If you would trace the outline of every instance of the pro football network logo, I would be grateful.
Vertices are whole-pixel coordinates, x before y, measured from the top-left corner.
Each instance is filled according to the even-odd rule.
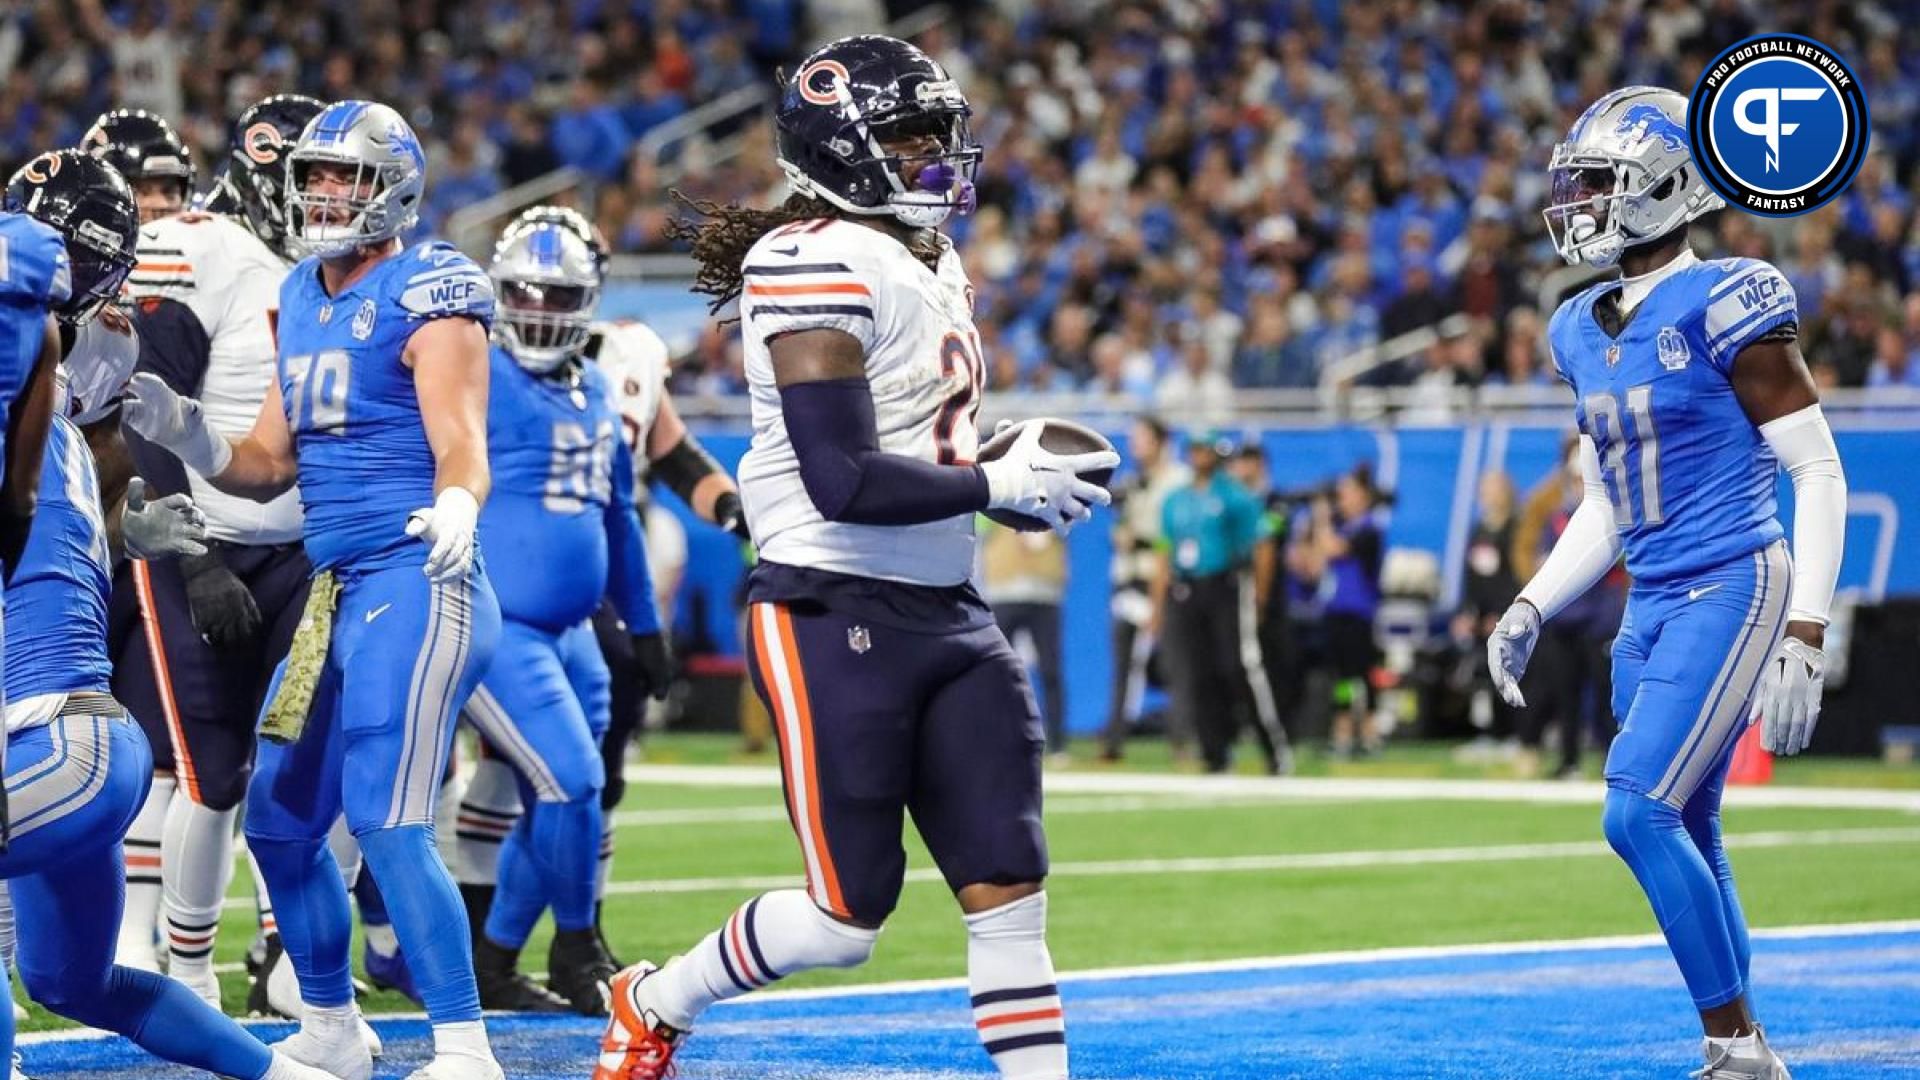
[[[1753,36],[1726,49],[1709,64],[1694,87],[1688,110],[1688,132],[1693,154],[1709,184],[1733,205],[1757,215],[1787,217],[1815,210],[1843,192],[1858,170],[1869,141],[1869,113],[1863,90],[1848,64],[1825,45],[1808,37],[1782,33]]]

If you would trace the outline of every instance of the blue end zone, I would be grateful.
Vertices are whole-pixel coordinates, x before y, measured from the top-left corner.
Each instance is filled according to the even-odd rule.
[[[1638,946],[1320,963],[1233,971],[1069,980],[1065,984],[1075,1077],[1236,1080],[1294,1077],[1388,1077],[1489,1080],[1561,1076],[1677,1079],[1699,1065],[1693,1011],[1664,947]],[[926,1080],[993,1075],[968,1022],[964,992],[948,989],[742,1002],[713,1011],[685,1052],[681,1080]],[[1757,1006],[1798,1080],[1920,1079],[1920,930],[1755,940]],[[601,1026],[581,1019],[500,1017],[488,1019],[506,1073],[517,1080],[587,1080]],[[188,1070],[164,1068],[120,1039],[29,1044],[22,1048],[27,1074],[46,1080],[117,1073],[128,1078],[191,1076]],[[400,1078],[426,1060],[431,1047],[422,1020],[380,1022],[389,1050],[375,1075]],[[260,1028],[264,1037],[277,1038],[282,1027]]]

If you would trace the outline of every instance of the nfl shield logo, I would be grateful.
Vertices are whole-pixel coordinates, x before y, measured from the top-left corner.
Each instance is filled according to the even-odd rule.
[[[333,307],[331,303],[323,305],[320,311],[317,320],[320,325],[327,325],[330,321],[332,315]]]
[[[856,625],[849,628],[847,635],[848,644],[850,649],[857,654],[865,654],[871,649],[871,637],[868,629],[862,625]]]
[[[1657,354],[1660,362],[1667,371],[1678,371],[1684,369],[1690,360],[1690,352],[1683,334],[1675,326],[1666,326],[1657,335]]]
[[[352,333],[355,339],[364,341],[371,337],[377,312],[377,305],[373,299],[367,298],[363,303],[353,321],[352,328]]]
[[[1609,345],[1606,351],[1605,358],[1606,365],[1610,368],[1617,366],[1621,352],[1620,347],[1617,343]]]

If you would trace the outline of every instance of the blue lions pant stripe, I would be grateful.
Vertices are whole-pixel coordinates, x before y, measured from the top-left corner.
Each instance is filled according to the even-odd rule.
[[[1677,807],[1683,806],[1722,758],[1727,744],[1747,725],[1752,692],[1783,631],[1793,573],[1785,542],[1775,542],[1753,556],[1756,583],[1739,644],[1728,654],[1681,750],[1653,792],[1654,797]]]
[[[530,783],[541,800],[552,802],[566,802],[563,788],[550,766],[520,731],[516,721],[488,688],[483,684],[475,689],[468,702],[467,717],[491,745],[514,769]]]
[[[438,790],[441,748],[444,744],[454,688],[465,665],[470,642],[471,614],[465,581],[450,586],[432,585],[426,640],[414,667],[403,733],[406,745],[401,758],[401,775],[385,825],[390,828],[404,823],[431,821]]]
[[[106,783],[111,756],[106,719],[97,715],[54,722],[50,732],[56,748],[52,757],[62,762],[58,770],[16,790],[9,795],[12,816],[11,833],[16,839],[85,809]]]

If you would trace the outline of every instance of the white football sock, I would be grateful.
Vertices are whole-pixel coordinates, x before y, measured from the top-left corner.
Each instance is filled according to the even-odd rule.
[[[224,897],[233,876],[234,827],[238,808],[221,811],[208,808],[189,798],[175,797],[168,811],[164,827],[161,875],[171,973],[175,978],[191,978],[209,970]]]
[[[1068,1074],[1064,1016],[1045,936],[1047,901],[1044,891],[984,912],[967,915],[969,984],[975,1022],[980,1038],[1002,1076],[1011,1080],[1066,1080]]]
[[[367,946],[375,953],[383,957],[391,957],[399,950],[397,935],[391,924],[369,924],[363,922],[362,929]]]
[[[676,959],[647,981],[658,984],[656,1005],[662,1019],[675,1028],[689,1028],[697,1015],[713,1003],[742,995],[790,975],[810,969],[855,967],[869,959],[879,931],[841,923],[818,909],[804,890],[791,889],[766,893],[742,905],[719,930],[709,934],[691,951]]]
[[[436,1024],[432,1027],[436,1055],[457,1055],[492,1060],[493,1055],[483,1020]]]
[[[512,768],[499,758],[482,756],[477,762],[459,803],[455,818],[456,858],[450,862],[459,883],[465,885],[491,886],[496,884],[501,845],[520,817],[522,810],[517,784]]]
[[[258,940],[278,933],[272,902],[267,890],[264,877],[250,850],[246,850],[246,855],[249,865],[256,903],[258,926]]]
[[[612,869],[615,849],[615,828],[614,811],[607,811],[603,816],[603,827],[598,859],[597,877],[595,895],[596,902],[604,900]]]
[[[162,898],[162,847],[166,820],[176,789],[176,779],[170,775],[155,775],[148,796],[123,840],[126,866],[126,902],[119,930],[116,963],[157,971],[155,941]]]

